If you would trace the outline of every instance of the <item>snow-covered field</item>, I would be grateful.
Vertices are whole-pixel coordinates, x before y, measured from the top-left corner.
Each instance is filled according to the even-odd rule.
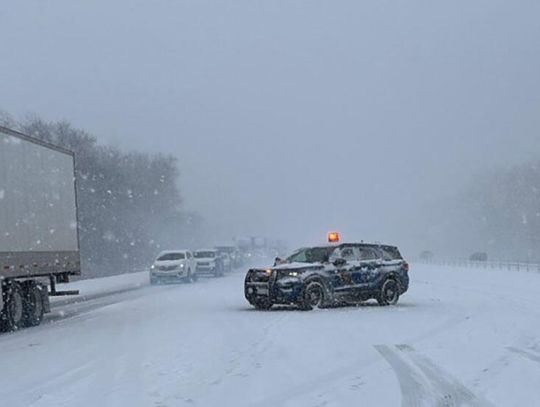
[[[395,307],[382,308],[374,305],[303,312],[283,309],[261,312],[251,309],[243,297],[243,272],[235,273],[220,279],[205,279],[194,285],[180,284],[125,290],[110,296],[89,296],[88,301],[73,304],[56,302],[53,313],[42,326],[0,336],[0,360],[1,366],[0,405],[13,407],[107,406],[353,406],[537,406],[540,378],[540,274],[519,272],[413,265],[411,289]],[[97,293],[101,290],[145,284],[145,275],[130,275],[109,280],[78,283],[82,289]]]

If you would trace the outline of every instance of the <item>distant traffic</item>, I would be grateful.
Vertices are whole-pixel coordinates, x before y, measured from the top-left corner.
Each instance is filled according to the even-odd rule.
[[[179,282],[192,283],[197,281],[199,277],[219,277],[245,266],[250,266],[266,262],[279,255],[285,246],[284,242],[269,239],[261,237],[250,237],[237,239],[238,244],[222,245],[207,248],[170,250],[163,251],[158,254],[150,268],[150,274],[149,279],[151,284]]]

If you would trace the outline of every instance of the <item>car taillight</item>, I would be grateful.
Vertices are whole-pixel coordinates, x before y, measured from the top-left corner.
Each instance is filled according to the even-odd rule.
[[[406,262],[405,262],[402,267],[404,271],[408,272],[409,270],[409,264]]]

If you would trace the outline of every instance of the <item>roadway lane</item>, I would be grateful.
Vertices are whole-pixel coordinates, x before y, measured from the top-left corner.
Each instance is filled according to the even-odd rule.
[[[64,311],[73,313],[40,327],[0,336],[0,357],[3,375],[0,398],[3,404],[13,406],[219,406],[343,406],[348,405],[407,406],[492,406],[532,405],[540,378],[540,341],[538,327],[540,316],[540,274],[413,265],[411,291],[402,298],[398,306],[385,308],[374,305],[302,312],[283,309],[259,313],[248,306],[243,297],[243,273],[237,273],[218,279],[206,279],[197,284],[148,287],[110,297],[97,298],[86,308],[77,311],[71,308],[85,304],[66,304]]]

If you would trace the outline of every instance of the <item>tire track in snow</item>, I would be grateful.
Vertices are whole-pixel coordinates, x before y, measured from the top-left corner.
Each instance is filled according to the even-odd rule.
[[[283,390],[276,394],[260,399],[252,404],[253,407],[262,407],[279,405],[285,402],[313,392],[313,390],[322,386],[326,387],[331,383],[341,381],[343,377],[358,373],[359,370],[364,370],[380,361],[376,354],[372,356],[357,358],[354,362],[326,372],[312,379]],[[458,314],[441,323],[407,339],[410,342],[417,342],[444,332],[461,323],[466,321],[466,316]]]
[[[483,407],[492,406],[491,403],[478,397],[458,380],[440,367],[427,357],[417,352],[411,345],[396,345],[397,351],[386,345],[374,346],[387,361],[393,369],[398,379],[402,393],[402,407],[419,406],[438,406],[443,407],[462,406]],[[408,355],[410,362],[406,361],[402,354]]]
[[[540,363],[540,355],[532,353],[529,351],[523,349],[512,347],[507,347],[508,350],[534,362]]]
[[[406,363],[399,357],[397,353],[385,345],[374,345],[375,348],[391,366],[395,373],[399,383],[402,396],[402,407],[408,407],[423,406],[423,400],[427,400],[428,396],[424,385],[421,378],[410,365]]]
[[[233,351],[234,355],[229,361],[229,366],[224,369],[217,378],[211,380],[208,385],[216,385],[221,383],[226,379],[232,377],[248,377],[254,370],[262,368],[262,364],[258,361],[262,355],[269,351],[273,343],[273,339],[279,334],[279,330],[273,329],[290,318],[288,314],[279,314],[273,318],[260,329],[260,335],[245,348],[238,351]]]

